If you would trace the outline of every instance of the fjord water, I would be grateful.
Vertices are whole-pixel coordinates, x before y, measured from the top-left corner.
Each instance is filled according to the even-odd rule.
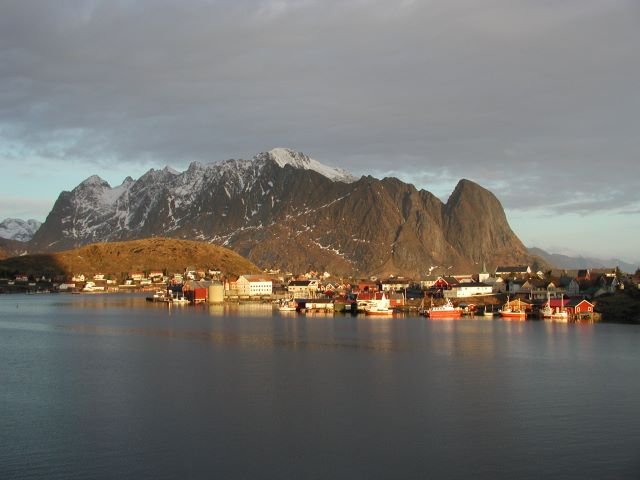
[[[131,295],[0,295],[0,478],[34,479],[109,478],[543,478],[640,478],[640,330],[637,326],[601,324],[558,324],[538,321],[518,322],[479,319],[434,321],[412,316],[390,319],[325,315],[280,314],[268,305],[176,307],[146,303],[143,297]]]

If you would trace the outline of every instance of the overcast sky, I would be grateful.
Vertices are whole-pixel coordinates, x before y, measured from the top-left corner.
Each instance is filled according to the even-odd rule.
[[[190,162],[246,158],[277,146],[294,148],[328,165],[340,166],[357,175],[394,176],[432,192],[445,201],[461,177],[471,179],[495,193],[507,211],[511,226],[527,246],[538,246],[554,252],[639,260],[640,214],[640,2],[636,0],[198,0],[150,1],[3,0],[0,4],[0,216],[44,220],[61,190],[70,190],[90,174],[98,174],[116,186],[128,175],[136,178],[150,168],[185,169]]]

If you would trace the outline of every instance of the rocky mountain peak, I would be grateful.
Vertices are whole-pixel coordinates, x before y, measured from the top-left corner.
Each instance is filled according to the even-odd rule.
[[[35,233],[41,226],[42,222],[33,219],[25,220],[14,218],[5,218],[0,224],[0,238],[25,242],[31,240]]]
[[[260,160],[270,159],[276,163],[279,167],[284,168],[287,164],[298,169],[315,171],[334,181],[339,181],[349,183],[355,182],[357,178],[345,170],[340,168],[327,166],[309,157],[302,152],[298,152],[288,148],[279,148],[281,147],[256,155],[255,159]]]
[[[79,184],[76,188],[77,189],[81,188],[84,189],[101,187],[102,188],[110,188],[110,184],[99,176],[97,175],[92,175],[86,179]]]

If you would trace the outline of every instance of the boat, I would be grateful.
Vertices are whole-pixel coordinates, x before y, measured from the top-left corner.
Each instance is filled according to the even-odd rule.
[[[430,318],[447,318],[453,319],[461,317],[462,312],[460,308],[454,307],[449,298],[448,297],[443,305],[436,306],[432,306],[426,310],[426,315]]]
[[[151,296],[146,297],[146,301],[151,302],[168,302],[172,300],[167,296],[165,291],[163,290],[158,290]]]
[[[281,311],[296,311],[297,309],[297,304],[294,299],[283,299],[279,302],[278,306],[278,310]]]
[[[568,321],[568,312],[564,308],[564,302],[563,295],[561,295],[560,306],[555,308],[551,306],[550,296],[548,294],[548,300],[542,310],[542,316],[544,319],[548,319],[560,321]]]
[[[509,301],[509,297],[507,297],[507,301],[499,312],[500,318],[526,320],[526,311],[521,306],[519,298],[517,306],[511,305]]]
[[[561,321],[565,321],[564,322],[568,321],[568,313],[566,309],[564,307],[564,296],[565,295],[561,294],[560,306],[557,308],[555,310],[552,314],[551,318],[554,320]]]
[[[373,299],[369,300],[365,308],[365,314],[367,315],[388,316],[393,314],[394,312],[393,308],[391,308],[389,300],[384,292],[380,299]]]
[[[554,320],[564,322],[568,321],[568,312],[562,308],[559,308],[552,314],[551,319]]]
[[[105,288],[104,286],[97,286],[94,282],[90,281],[87,281],[82,291],[83,292],[104,292]]]
[[[487,317],[493,317],[494,315],[493,305],[485,305],[484,310],[483,308],[482,316]]]
[[[190,303],[189,299],[183,296],[177,296],[172,298],[170,303],[173,304],[181,305],[185,305]]]

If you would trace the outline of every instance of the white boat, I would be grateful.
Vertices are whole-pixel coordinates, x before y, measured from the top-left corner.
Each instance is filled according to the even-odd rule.
[[[167,295],[165,291],[163,290],[158,290],[151,296],[146,297],[146,301],[151,302],[169,302],[171,299]]]
[[[284,299],[279,302],[278,307],[279,311],[296,311],[297,309],[297,304],[294,299]]]
[[[87,281],[82,291],[85,292],[102,292],[106,289],[104,286],[96,286],[94,282],[90,281]]]
[[[482,315],[482,316],[487,317],[493,317],[495,313],[493,309],[493,305],[485,305]]]
[[[552,314],[551,318],[552,320],[563,321],[568,321],[568,313],[566,310],[562,309],[558,309]]]
[[[176,296],[171,299],[171,304],[184,305],[188,304],[191,302],[186,297],[182,296]]]
[[[374,315],[385,316],[392,315],[394,312],[390,305],[389,299],[387,297],[383,292],[381,299],[375,299],[369,300],[368,304],[365,308],[365,315]]]
[[[560,321],[568,321],[568,314],[564,307],[564,295],[561,295],[560,306],[555,308],[551,306],[551,301],[549,293],[548,296],[548,300],[542,310],[542,317],[545,319],[550,319]]]

